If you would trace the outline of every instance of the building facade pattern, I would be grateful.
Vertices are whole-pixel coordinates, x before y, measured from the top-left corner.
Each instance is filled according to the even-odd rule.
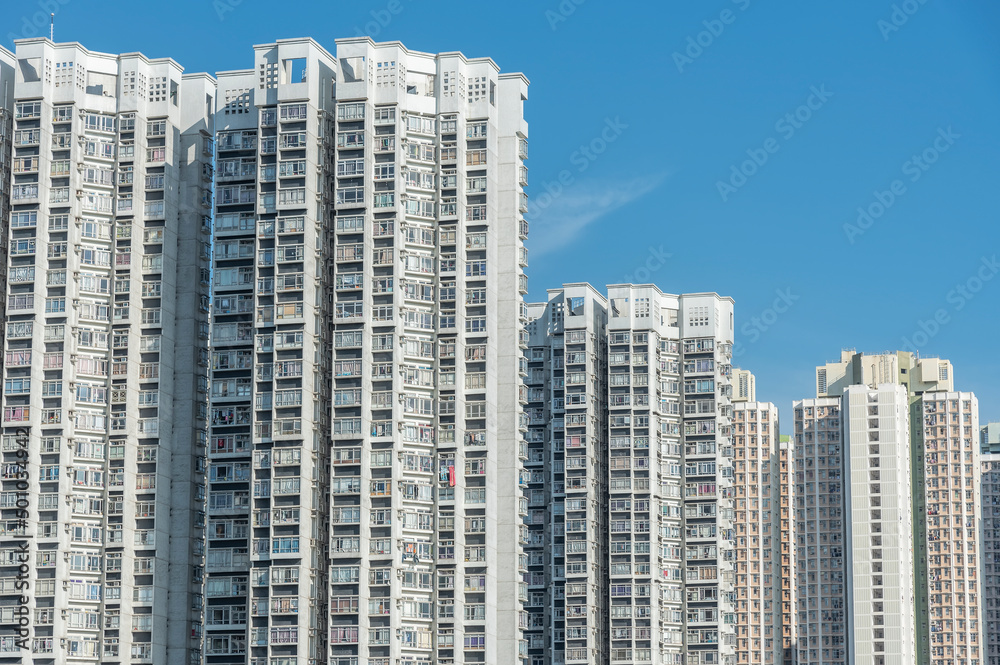
[[[527,426],[520,372],[527,342],[522,294],[526,293],[524,236],[527,130],[522,111],[528,83],[520,74],[500,74],[492,60],[410,52],[397,43],[375,45],[368,39],[338,40],[336,230],[334,272],[334,382],[332,510],[358,508],[360,523],[332,528],[331,564],[339,569],[361,568],[367,579],[335,587],[332,598],[357,598],[359,609],[343,611],[331,628],[331,660],[388,665],[395,662],[494,663],[528,659],[523,604],[527,600],[525,547]]]
[[[533,664],[575,662],[606,662],[608,653],[608,590],[607,575],[608,539],[608,495],[606,299],[587,285],[568,285],[550,292],[548,303],[528,305],[529,348],[527,354],[528,475],[528,505],[529,517],[528,578],[529,654]]]
[[[852,662],[870,662],[880,665],[904,665],[915,661],[916,625],[912,534],[909,409],[907,389],[899,384],[889,383],[872,387],[857,385],[848,386],[843,394],[845,513],[850,518],[846,534],[846,603]]]
[[[218,75],[186,74],[173,60],[97,53],[43,39],[19,40],[14,54],[0,48],[0,285],[4,338],[0,496],[0,629],[0,662],[255,665],[576,665],[935,664],[1000,662],[1000,460],[988,454],[998,427],[979,428],[976,396],[955,390],[950,362],[906,353],[855,354],[816,368],[816,398],[795,402],[792,440],[779,438],[777,407],[756,400],[754,374],[732,367],[733,301],[711,293],[669,295],[652,285],[612,284],[605,295],[580,282],[551,290],[545,303],[526,305],[527,80],[487,59],[409,51],[402,44],[350,37],[330,53],[308,38],[254,46],[253,68]],[[21,604],[32,620],[26,643],[16,637]]]
[[[357,606],[337,598],[335,610],[328,605],[329,580],[342,580],[346,572],[328,567],[328,521],[349,521],[344,511],[329,510],[331,367],[332,309],[326,288],[332,242],[333,207],[334,58],[310,40],[287,40],[255,47],[253,70],[220,73],[217,103],[217,158],[209,466],[205,655],[209,663],[322,662],[326,660],[330,619]]]
[[[935,665],[983,662],[983,607],[980,586],[983,582],[979,530],[984,505],[980,490],[980,449],[976,436],[979,431],[977,398],[970,392],[925,392],[922,397],[925,480],[923,489],[926,514],[926,582],[928,606],[930,661]]]
[[[982,644],[982,662],[986,665],[1000,665],[1000,454],[991,452],[982,454],[981,467],[982,526],[981,532],[982,566],[981,576],[982,582],[982,610],[981,629],[983,637]]]
[[[789,553],[781,550],[783,544],[780,515],[785,508],[784,529],[789,530],[789,505],[783,505],[791,496],[787,460],[780,459],[778,409],[773,404],[753,401],[734,402],[733,464],[734,468],[735,533],[736,643],[736,663],[782,663],[785,655],[782,626],[787,619],[784,609],[792,600],[784,597],[783,580],[792,574]]]
[[[793,435],[795,466],[795,583],[797,608],[796,645],[798,662],[803,665],[847,663],[847,624],[845,582],[845,525],[844,474],[841,399],[832,397],[799,400],[793,403],[794,424]]]
[[[139,54],[109,55],[90,52],[78,44],[57,44],[40,39],[18,41],[12,196],[3,407],[3,534],[0,540],[5,620],[9,623],[19,542],[28,548],[31,662],[94,662],[177,663],[200,662],[204,540],[204,472],[211,179],[213,78],[203,74],[187,74],[171,59],[150,60]],[[22,659],[21,652],[2,643],[0,658]],[[21,511],[17,492],[27,480],[27,507]],[[28,439],[26,460],[19,440]]]
[[[269,657],[338,663],[505,662],[526,657],[526,504],[527,423],[523,411],[525,265],[527,128],[521,112],[528,82],[520,74],[500,74],[492,60],[409,52],[399,43],[375,44],[367,39],[346,39],[332,56],[310,40],[286,40],[256,48],[254,70],[221,74],[214,350],[213,423],[210,509],[219,511],[218,543],[209,542],[209,603],[220,605],[210,624],[217,662],[271,663]]]
[[[920,358],[909,352],[870,354],[843,351],[840,360],[816,367],[817,400],[796,401],[796,452],[798,503],[798,649],[800,662],[841,662],[850,657],[883,662],[980,662],[982,658],[982,599],[976,588],[979,583],[980,542],[975,525],[980,515],[977,484],[978,450],[974,440],[979,429],[974,394],[954,392],[952,363],[940,358]],[[851,478],[841,506],[852,516],[849,527],[842,521],[811,521],[809,487],[810,465],[820,463],[818,447],[809,449],[809,418],[818,418],[819,407],[837,410],[844,422],[836,426],[851,446],[823,459],[828,471]],[[852,652],[815,650],[814,630],[825,631],[828,627],[812,618],[815,603],[838,605],[831,625],[839,630],[841,598],[849,609],[845,634],[830,637]],[[839,543],[827,552],[846,557],[843,575],[833,573],[842,564],[831,558],[828,577],[813,578],[810,568],[816,566],[810,544],[825,540]],[[849,540],[850,546],[840,547],[841,538]],[[823,437],[840,436],[831,430]],[[836,580],[824,587],[822,579]]]

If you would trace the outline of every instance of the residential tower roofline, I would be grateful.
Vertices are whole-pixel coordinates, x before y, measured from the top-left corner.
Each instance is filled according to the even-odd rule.
[[[917,351],[905,351],[900,349],[892,350],[870,351],[860,351],[855,348],[843,348],[841,352],[840,358],[838,359],[827,361],[828,363],[843,362],[848,361],[853,357],[857,355],[866,356],[883,356],[896,355],[905,353],[911,355],[919,360],[936,359],[942,359],[939,355],[933,354],[924,355]]]
[[[254,69],[242,69],[240,70],[232,70],[218,71],[215,75],[216,79],[220,80],[225,77],[234,77],[239,76],[254,75]]]
[[[54,42],[46,37],[36,37],[32,38],[15,40],[15,47],[39,43],[45,44],[53,48],[74,48],[86,55],[91,57],[106,58],[115,61],[132,57],[136,57],[148,64],[169,64],[183,72],[185,68],[174,59],[169,57],[151,58],[140,52],[126,52],[118,54],[90,50],[78,42]]]
[[[678,298],[682,296],[686,298],[704,296],[714,297],[721,301],[727,301],[735,304],[735,300],[730,296],[725,296],[721,295],[716,292],[704,292],[684,293],[678,294],[665,292],[656,285],[651,283],[636,284],[630,283],[607,284],[607,289],[618,288],[654,288],[662,296]]]
[[[212,75],[207,72],[193,72],[191,73],[186,73],[182,74],[182,80],[196,80],[201,79],[213,84],[217,84],[217,79]]]
[[[585,288],[603,303],[607,302],[606,296],[588,282],[575,282],[573,283],[566,283],[560,288],[548,289],[547,292],[550,296],[559,295],[569,288]]]
[[[415,50],[407,48],[403,43],[397,40],[382,42],[375,42],[370,36],[361,36],[357,37],[339,38],[334,41],[338,46],[342,44],[367,44],[376,48],[394,47],[402,49],[407,55],[424,56],[438,58],[448,56],[456,56],[468,63],[490,63],[496,71],[501,71],[499,66],[491,57],[481,57],[469,58],[459,51],[450,51],[438,53],[434,53]]]
[[[253,46],[254,50],[261,48],[269,48],[284,44],[307,44],[312,45],[332,60],[335,59],[335,55],[330,53],[327,49],[314,39],[310,37],[296,37],[292,38],[282,38],[270,43],[256,44]],[[252,69],[248,71],[254,71]]]

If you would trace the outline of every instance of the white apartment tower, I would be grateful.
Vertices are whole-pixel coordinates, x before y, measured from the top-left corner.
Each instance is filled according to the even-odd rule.
[[[275,658],[343,665],[405,663],[512,663],[527,658],[522,603],[527,598],[523,490],[527,443],[521,384],[526,254],[524,247],[527,131],[522,112],[528,81],[519,74],[501,74],[490,59],[467,59],[459,53],[427,54],[363,38],[339,40],[336,57],[306,38],[256,47],[253,70],[220,74],[211,447],[210,458],[206,655],[214,662],[269,663]]]
[[[7,239],[9,230],[11,185],[13,120],[14,114],[15,75],[16,57],[6,49],[0,46],[0,238]],[[0,243],[0,325],[4,325],[6,318],[6,306],[7,284],[6,274],[8,255],[8,243]],[[0,377],[4,371],[0,369]]]
[[[587,284],[569,284],[560,289],[550,290],[548,303],[528,305],[529,350],[526,355],[527,375],[528,457],[526,461],[529,543],[525,550],[528,558],[527,638],[531,663],[607,663],[609,639],[608,610],[608,483],[606,299]]]
[[[1000,665],[1000,453],[990,452],[982,454],[981,463],[981,486],[982,508],[981,537],[982,565],[981,575],[982,583],[982,601],[983,615],[981,619],[982,645],[982,665]]]
[[[877,386],[851,385],[844,392],[842,406],[844,414],[844,493],[846,509],[845,576],[849,581],[845,586],[850,662],[884,665],[904,665],[915,662],[915,619],[911,497],[909,410],[907,388],[896,383],[885,383]]]
[[[528,83],[522,74],[502,74],[490,58],[467,59],[460,53],[429,54],[410,51],[397,42],[379,44],[360,38],[338,40],[335,255],[331,293],[335,301],[331,513],[359,517],[333,524],[331,531],[331,660],[338,665],[416,663],[512,663],[527,660],[527,643],[523,640],[527,533],[522,514],[527,424],[522,405],[521,362],[526,344],[524,295],[526,183],[527,129],[522,110]]]
[[[330,350],[333,324],[328,277],[332,257],[334,93],[336,66],[334,57],[308,38],[255,46],[252,69],[220,73],[216,115],[217,157],[208,504],[205,655],[207,663],[325,662],[327,658],[329,491]],[[351,606],[338,605],[334,612],[346,612]]]
[[[647,661],[669,664],[735,663],[733,535],[731,356],[733,332],[733,300],[713,294],[668,295],[651,285],[614,285],[608,287],[608,397],[611,662]]]
[[[549,302],[529,306],[529,347],[527,363],[529,565],[528,640],[532,663],[660,663],[672,665],[735,664],[734,507],[731,383],[733,300],[713,294],[669,295],[652,285],[609,285],[606,299],[587,284],[570,284],[549,292]]]
[[[0,562],[0,623],[9,624],[24,592],[30,620],[27,651],[0,643],[0,662],[201,663],[205,414],[207,349],[212,130],[215,81],[205,74],[185,74],[173,60],[90,52],[78,44],[35,39],[17,42],[12,203],[9,243],[3,420]],[[13,591],[21,552],[27,554],[28,591]]]
[[[978,591],[980,548],[976,526],[981,512],[976,469],[979,463],[977,406],[974,394],[953,392],[952,364],[937,358],[920,359],[908,352],[865,354],[844,351],[840,360],[816,368],[818,399],[796,402],[795,436],[797,473],[798,650],[800,663],[872,662],[877,663],[978,663],[982,657],[981,599]]]

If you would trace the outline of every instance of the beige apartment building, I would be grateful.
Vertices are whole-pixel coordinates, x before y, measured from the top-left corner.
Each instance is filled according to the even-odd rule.
[[[978,418],[974,394],[954,392],[952,364],[939,358],[919,358],[908,352],[865,354],[844,351],[839,360],[816,368],[817,399],[795,402],[796,490],[798,645],[799,663],[833,663],[863,660],[878,663],[978,663],[983,658],[982,601],[978,588],[981,572],[978,527],[981,511],[977,471],[979,467]]]
[[[976,437],[979,431],[977,398],[971,392],[925,392],[921,399],[923,418],[924,470],[923,502],[926,512],[926,543],[918,543],[926,548],[926,577],[922,581],[926,589],[930,660],[935,665],[983,662],[985,629],[981,586],[984,582],[981,556],[985,558],[979,531],[985,498],[981,493],[980,447]]]
[[[792,603],[787,586],[793,571],[786,540],[790,526],[789,513],[792,493],[787,455],[782,459],[779,437],[778,408],[770,403],[734,400],[733,433],[733,498],[735,505],[734,522],[736,664],[780,664],[785,662],[785,637],[783,628]],[[745,378],[748,372],[740,371],[735,374],[736,379]]]

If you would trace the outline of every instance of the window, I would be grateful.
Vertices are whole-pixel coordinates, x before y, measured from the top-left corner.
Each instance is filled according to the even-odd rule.
[[[350,121],[363,120],[365,117],[365,106],[363,102],[357,102],[353,103],[342,103],[337,106],[337,116],[339,121]],[[377,109],[376,115],[379,116],[378,111],[394,111],[394,109]]]

